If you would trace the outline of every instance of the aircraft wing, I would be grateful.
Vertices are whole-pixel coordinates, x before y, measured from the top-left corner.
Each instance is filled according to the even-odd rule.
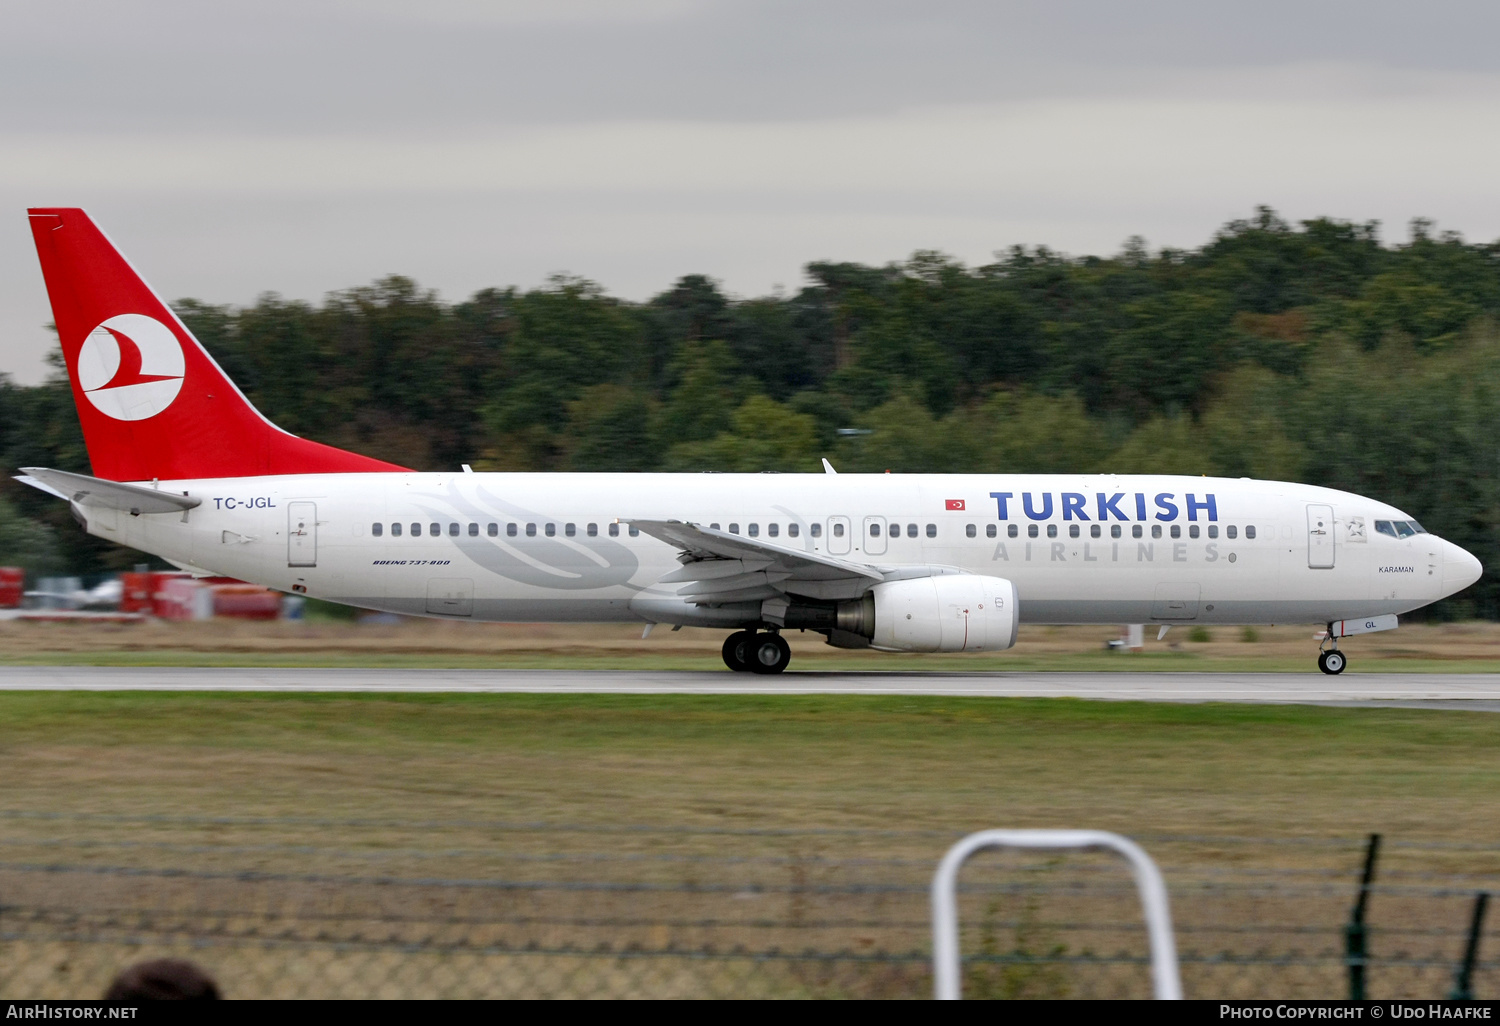
[[[679,559],[684,565],[660,579],[660,585],[682,584],[676,593],[693,604],[704,605],[782,598],[789,594],[825,599],[856,598],[888,575],[874,566],[679,521],[633,519],[620,521],[679,549]]]
[[[179,512],[201,505],[202,499],[137,485],[109,481],[85,475],[45,468],[27,467],[15,480],[84,506],[96,506],[128,512],[132,514]]]

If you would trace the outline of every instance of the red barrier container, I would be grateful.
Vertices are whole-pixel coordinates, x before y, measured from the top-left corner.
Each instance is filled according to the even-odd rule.
[[[168,585],[175,581],[192,581],[190,574],[178,571],[154,571],[149,573],[151,601],[149,611],[151,615],[166,619],[182,619],[187,617],[179,615],[169,615],[177,612],[175,601],[168,592]]]
[[[245,584],[218,584],[211,586],[213,615],[258,620],[275,620],[280,616],[281,602],[281,593],[253,585]]]
[[[120,574],[122,590],[119,608],[120,612],[143,613],[153,613],[153,595],[155,588],[154,575],[148,572],[125,572]]]
[[[186,621],[208,619],[212,614],[211,596],[197,580],[185,575],[168,578],[161,582],[154,595],[153,610],[155,615],[163,619],[175,621]]]
[[[0,567],[0,608],[18,608],[22,605],[24,592],[24,570],[16,567]]]

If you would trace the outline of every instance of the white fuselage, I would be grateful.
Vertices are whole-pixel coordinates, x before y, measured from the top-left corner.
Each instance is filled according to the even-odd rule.
[[[89,533],[162,556],[178,565],[328,600],[405,614],[497,621],[650,621],[724,624],[713,611],[668,617],[679,586],[657,582],[680,565],[674,547],[628,527],[631,519],[679,520],[723,529],[771,545],[832,555],[881,568],[940,566],[1008,579],[1016,585],[1022,621],[1037,623],[1195,622],[1229,624],[1319,622],[1409,611],[1473,583],[1479,566],[1469,553],[1428,533],[1396,538],[1376,532],[1376,521],[1410,521],[1404,513],[1374,500],[1321,487],[1261,481],[1163,476],[1055,475],[896,475],[393,473],[314,475],[160,482],[157,487],[204,500],[188,513],[144,514],[89,508]]]

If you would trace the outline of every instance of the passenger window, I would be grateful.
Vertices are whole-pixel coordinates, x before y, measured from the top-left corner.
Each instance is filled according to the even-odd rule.
[[[597,523],[589,523],[586,528],[586,534],[590,537],[596,537],[598,534],[598,527]]]
[[[710,524],[710,529],[715,530],[720,530],[720,524],[716,522]]]
[[[728,532],[734,534],[739,534],[740,532],[739,524],[731,522],[728,526]]]
[[[1137,524],[1132,526],[1132,537],[1135,539],[1139,539],[1143,537],[1143,529],[1142,525]]]
[[[994,538],[998,535],[997,526],[993,523],[986,526],[986,538]]]
[[[843,523],[837,523],[833,525],[833,533],[835,537],[843,537],[845,532]]]
[[[767,525],[767,535],[770,537],[777,537],[779,533],[779,525],[773,522]]]
[[[1173,524],[1170,529],[1170,536],[1174,539],[1181,538],[1181,526]]]
[[[545,534],[548,537],[554,537],[556,534],[556,525],[553,523],[547,523],[544,528]]]
[[[815,538],[821,537],[822,531],[822,525],[819,523],[814,523],[809,526],[810,535]]]
[[[1077,523],[1069,525],[1069,534],[1070,538],[1078,538],[1080,535],[1080,527]]]
[[[633,525],[631,525],[628,532],[631,537],[635,537],[639,536],[640,532],[639,528]]]
[[[918,524],[907,524],[907,537],[912,538],[918,537]]]
[[[789,523],[787,531],[787,535],[792,538],[800,537],[800,528],[798,524],[794,523]]]
[[[1193,539],[1197,539],[1201,533],[1198,525],[1189,525],[1189,537]],[[1177,537],[1174,527],[1174,537]]]
[[[468,526],[468,534],[472,537],[477,537],[479,534],[479,524],[476,522],[471,522]]]
[[[1007,525],[1007,537],[1012,538],[1017,538],[1019,535],[1019,526],[1013,523]]]
[[[508,537],[515,537],[518,532],[518,525],[513,522],[506,525],[506,533]],[[490,534],[494,534],[493,530]]]
[[[1027,536],[1030,538],[1037,538],[1039,535],[1039,527],[1035,523],[1027,525]]]
[[[391,535],[394,537],[399,537],[402,535],[403,527],[402,523],[397,522],[391,524]]]
[[[1122,537],[1122,527],[1118,524],[1112,524],[1110,530],[1110,537],[1116,539]]]
[[[1151,535],[1153,539],[1158,539],[1162,537],[1162,529],[1160,525],[1152,525]]]
[[[966,525],[965,530],[966,537],[971,538],[977,537],[977,526],[971,523]]]
[[[1256,537],[1256,529],[1254,525],[1247,525],[1245,528],[1244,535],[1247,540],[1254,540]]]
[[[383,534],[383,523],[377,522],[372,524],[371,531],[372,536],[377,537],[381,537]]]
[[[537,533],[537,525],[534,523],[528,523],[526,526],[526,535],[529,537],[534,537]]]
[[[1047,524],[1047,535],[1049,538],[1053,538],[1057,537],[1057,524]]]
[[[576,525],[572,523],[565,524],[564,532],[567,537],[574,537],[576,534]]]
[[[879,524],[873,521],[870,525],[870,529],[869,533],[873,537],[879,536],[881,533],[881,529]]]
[[[460,533],[460,524],[453,522],[449,524],[448,533],[450,537],[457,537]]]
[[[608,535],[612,537],[617,537],[619,534],[619,527],[618,523],[610,523],[608,526]]]
[[[926,525],[926,536],[929,538],[936,538],[937,534],[937,529],[936,524],[930,523]]]
[[[759,534],[759,525],[756,523],[750,523],[748,526],[747,533],[749,537],[757,537]]]
[[[1237,539],[1237,527],[1234,525],[1230,525],[1226,527],[1226,537],[1231,540]]]
[[[429,523],[429,535],[435,537],[441,535],[441,525],[437,523]]]
[[[1219,529],[1217,525],[1209,525],[1207,529],[1209,539],[1216,539],[1219,535]]]
[[[1102,526],[1095,524],[1090,527],[1090,537],[1096,539],[1100,538],[1102,535]]]
[[[422,534],[422,524],[414,522],[410,525],[411,531],[411,536],[416,537],[420,537]]]

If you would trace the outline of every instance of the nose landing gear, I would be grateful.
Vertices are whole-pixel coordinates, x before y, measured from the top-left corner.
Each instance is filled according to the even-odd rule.
[[[1343,672],[1347,664],[1346,657],[1337,647],[1337,640],[1333,635],[1332,624],[1330,624],[1327,636],[1320,647],[1320,653],[1318,657],[1318,667],[1324,674],[1337,675]]]
[[[727,667],[732,671],[741,672],[749,671],[759,674],[779,674],[785,670],[790,660],[790,649],[788,644],[779,634],[750,631],[738,631],[726,638],[722,648],[722,656]]]

